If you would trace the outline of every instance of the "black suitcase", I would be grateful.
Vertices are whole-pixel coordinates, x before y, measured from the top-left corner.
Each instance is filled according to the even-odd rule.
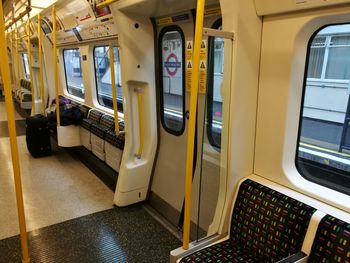
[[[46,156],[51,155],[51,145],[50,136],[49,123],[47,118],[42,115],[38,115],[31,117],[26,118],[26,138],[27,148],[33,157],[42,157]]]

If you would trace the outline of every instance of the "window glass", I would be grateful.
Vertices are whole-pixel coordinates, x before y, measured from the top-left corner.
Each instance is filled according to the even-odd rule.
[[[84,98],[84,88],[82,71],[81,60],[80,50],[78,49],[65,49],[63,52],[64,61],[64,65],[66,77],[66,81],[67,89],[68,93],[78,97],[80,98]]]
[[[209,42],[209,77],[208,81],[207,104],[207,131],[209,142],[217,149],[221,149],[222,116],[222,105],[221,88],[223,79],[224,59],[224,39],[220,37],[210,37]],[[221,30],[221,26],[219,26],[218,29]]]
[[[303,104],[299,132],[299,139],[297,153],[296,164],[299,171],[303,176],[310,180],[320,184],[349,194],[350,190],[350,108],[349,100],[350,88],[350,61],[348,58],[350,55],[350,25],[334,25],[326,27],[319,31],[310,41],[308,53],[308,63],[304,88]]]
[[[350,35],[345,36],[334,36],[330,38],[329,47],[329,55],[327,64],[326,77],[328,79],[335,79],[348,80],[350,77],[349,57],[350,55]]]
[[[326,37],[315,37],[311,45],[309,57],[309,64],[308,77],[311,78],[321,78],[323,64],[324,60],[325,50],[326,50],[325,45]]]
[[[183,65],[184,47],[183,35],[181,29],[176,27],[164,28],[160,35],[161,69],[161,110],[163,127],[168,131],[176,135],[182,134],[184,127],[184,81],[183,74],[184,69]]]
[[[29,62],[28,55],[25,53],[22,54],[23,59],[24,69],[26,79],[29,79],[30,77]]]
[[[97,97],[99,104],[103,106],[108,108],[113,109],[112,89],[111,78],[111,72],[109,52],[109,46],[101,46],[99,47],[95,47],[94,52],[95,72],[97,91]],[[120,64],[119,47],[113,47],[114,61],[115,81],[117,94],[118,110],[119,112],[123,112],[122,96],[121,77],[120,68]]]

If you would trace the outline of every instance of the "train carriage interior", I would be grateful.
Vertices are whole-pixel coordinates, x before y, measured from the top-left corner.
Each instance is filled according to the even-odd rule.
[[[1,0],[0,5],[0,124],[0,263],[19,262],[183,262],[277,262],[350,263],[350,0],[344,0],[31,0]]]

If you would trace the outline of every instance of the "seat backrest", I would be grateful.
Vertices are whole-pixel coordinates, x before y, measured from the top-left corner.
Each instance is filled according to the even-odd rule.
[[[308,262],[314,263],[327,262],[331,262],[350,263],[350,224],[332,216],[326,215],[319,224],[317,231],[308,260]]]
[[[88,106],[83,105],[79,104],[78,106],[81,112],[84,114],[84,118],[86,118],[90,109]]]
[[[114,122],[114,118],[111,116],[104,114],[101,118],[100,123],[99,125],[106,129],[113,129],[115,125]]]
[[[239,245],[243,249],[251,252],[258,262],[275,262],[291,255],[301,250],[304,238],[312,215],[316,209],[276,191],[249,179],[247,179],[241,184],[235,204],[231,222],[230,238],[234,243]]]
[[[89,111],[88,118],[89,119],[93,122],[95,123],[99,123],[101,118],[103,114],[102,112],[101,112],[93,109]]]

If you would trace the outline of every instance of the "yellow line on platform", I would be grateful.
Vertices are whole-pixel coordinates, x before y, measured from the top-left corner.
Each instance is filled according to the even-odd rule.
[[[320,147],[313,145],[305,143],[300,143],[300,145],[304,146],[318,150],[324,151],[327,152],[332,153],[346,157],[349,157],[350,159],[350,154],[347,154],[339,152],[332,150],[326,148]]]

